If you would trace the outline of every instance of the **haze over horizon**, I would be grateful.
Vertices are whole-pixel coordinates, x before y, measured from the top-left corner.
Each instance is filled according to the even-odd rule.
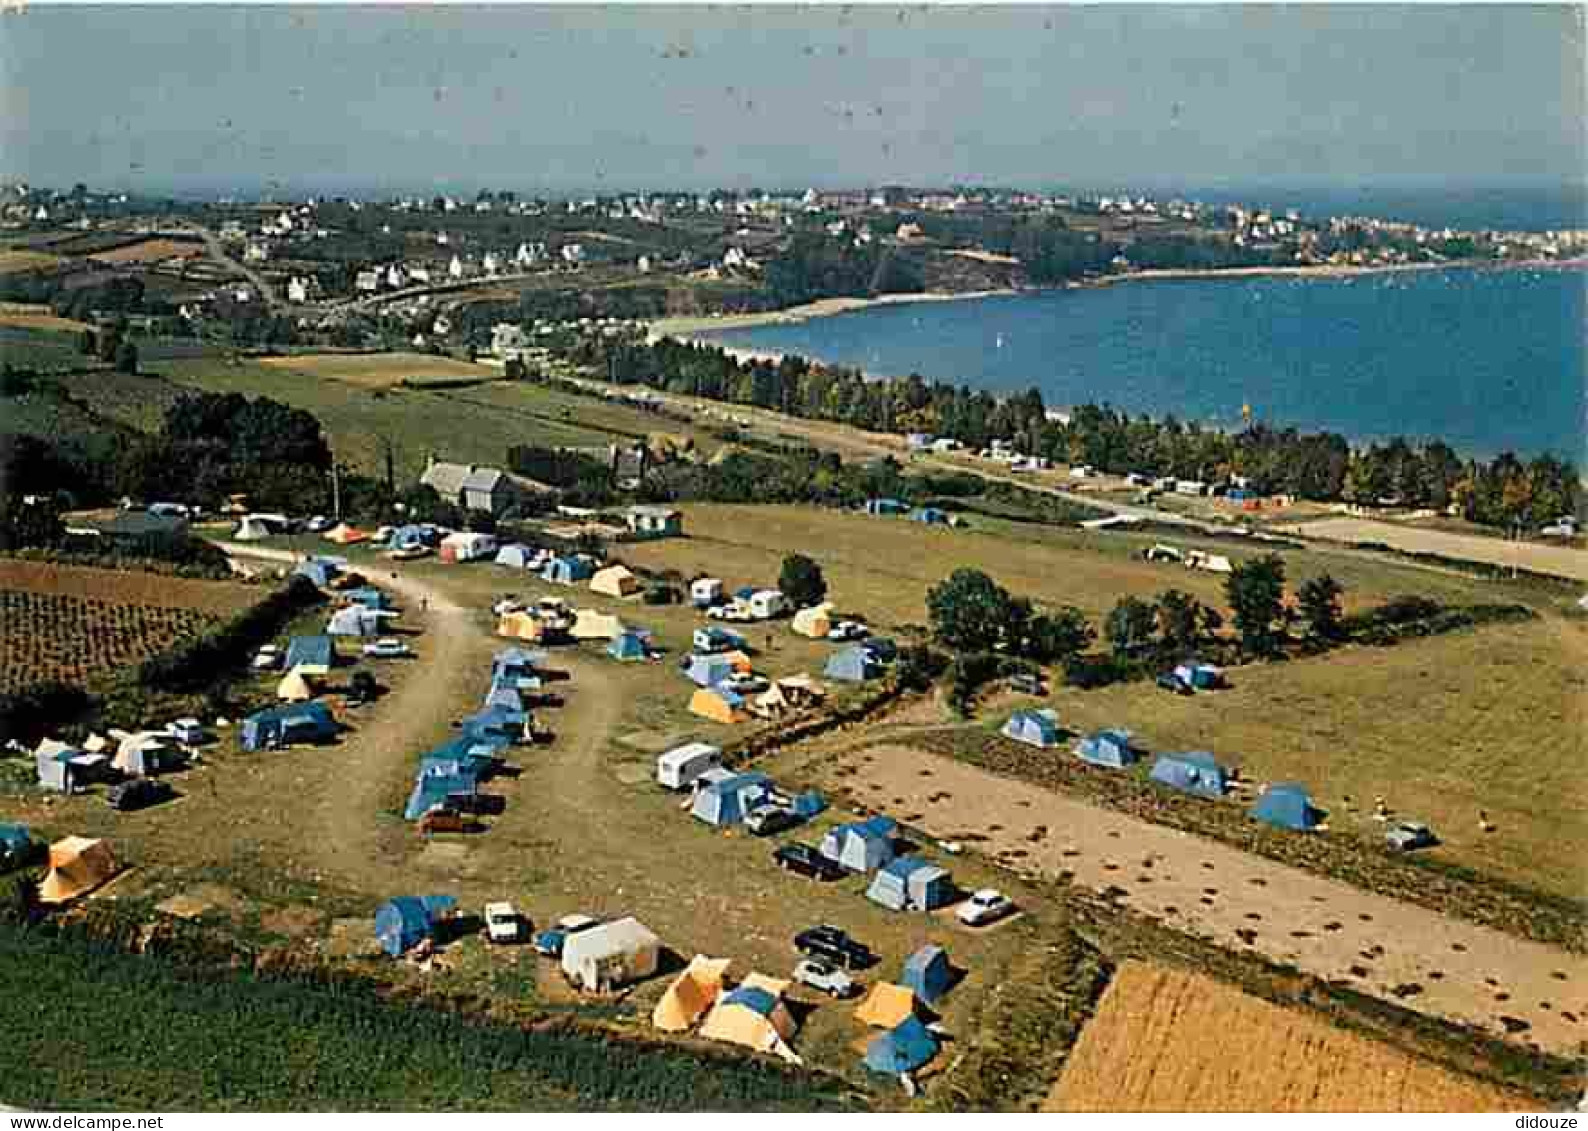
[[[391,193],[493,188],[542,193],[709,187],[821,188],[883,183],[1105,188],[1288,185],[1526,184],[1581,188],[1585,167],[1583,13],[1571,7],[1037,8],[383,8],[31,7],[0,22],[0,172],[26,181],[187,195],[281,191]]]

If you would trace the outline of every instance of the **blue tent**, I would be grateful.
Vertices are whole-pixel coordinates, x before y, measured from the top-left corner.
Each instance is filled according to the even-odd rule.
[[[322,589],[328,587],[331,581],[340,571],[339,567],[329,559],[309,558],[297,565],[292,571],[294,575],[307,577],[313,584]]]
[[[1193,660],[1189,660],[1175,667],[1173,674],[1188,686],[1198,690],[1209,690],[1218,688],[1223,683],[1223,675],[1221,669],[1208,663]]]
[[[734,662],[722,654],[703,655],[693,654],[689,658],[689,663],[684,672],[690,680],[702,687],[714,687],[735,672]]]
[[[876,873],[866,893],[868,899],[890,909],[930,911],[951,902],[955,889],[949,873],[919,857],[908,856],[895,859]]]
[[[1253,818],[1279,828],[1296,831],[1304,831],[1314,828],[1321,821],[1324,814],[1314,806],[1304,787],[1300,783],[1289,782],[1272,784],[1251,808],[1250,814]]]
[[[749,772],[708,783],[696,792],[691,809],[693,816],[714,826],[721,826],[741,823],[750,810],[768,799],[772,792],[772,781],[766,775],[756,772]]]
[[[871,653],[859,646],[850,646],[833,653],[828,659],[824,668],[824,674],[827,678],[848,682],[860,682],[874,678],[878,673],[878,665]]]
[[[886,637],[877,636],[868,638],[858,643],[857,647],[870,656],[874,663],[881,664],[891,663],[897,658],[898,652],[897,646],[893,640]]]
[[[497,652],[493,658],[493,671],[510,667],[531,670],[546,662],[549,656],[546,651],[537,649],[528,650],[517,647],[508,647]]]
[[[1211,754],[1204,752],[1162,754],[1155,762],[1149,775],[1152,780],[1180,791],[1212,798],[1221,798],[1225,790],[1225,773]]]
[[[13,865],[25,860],[33,853],[33,840],[27,827],[14,823],[0,823],[0,864]]]
[[[821,813],[828,807],[824,798],[819,792],[812,790],[800,794],[793,799],[790,810],[801,819],[808,819]]]
[[[897,830],[897,824],[889,817],[878,815],[862,821],[838,825],[828,830],[819,847],[821,854],[853,872],[863,873],[873,871],[886,865],[894,858],[893,839]]]
[[[336,735],[337,725],[329,710],[323,703],[311,701],[266,709],[244,719],[240,729],[241,744],[245,750],[257,750],[277,745],[326,740]]]
[[[907,514],[910,508],[905,502],[892,498],[873,498],[867,500],[864,506],[865,513],[876,516],[894,516]]]
[[[1056,713],[1052,709],[1032,710],[1028,709],[1015,712],[1007,721],[1001,732],[1006,737],[1030,745],[1043,748],[1055,746],[1059,742],[1060,730]]]
[[[351,604],[336,610],[329,619],[325,633],[330,636],[344,636],[367,637],[379,635],[383,626],[383,619],[377,611],[360,604]],[[292,654],[289,644],[289,659]],[[302,638],[308,640],[316,638]]]
[[[1132,744],[1130,731],[1115,728],[1099,730],[1083,739],[1077,746],[1077,756],[1090,763],[1105,768],[1124,768],[1139,760],[1141,753]]]
[[[941,946],[927,945],[910,955],[905,962],[900,983],[914,992],[917,998],[929,1005],[947,992],[953,982],[953,972],[946,952]]]
[[[478,791],[478,778],[456,762],[441,761],[421,768],[405,808],[404,819],[411,821],[419,820],[428,811],[455,796],[473,797]]]
[[[573,584],[587,580],[594,575],[594,568],[587,559],[572,557],[558,556],[551,559],[542,569],[541,576],[545,581],[566,584]]]
[[[616,659],[627,662],[648,660],[649,654],[644,637],[632,631],[626,631],[614,637],[607,649],[608,654]]]
[[[446,742],[430,751],[425,757],[458,761],[482,774],[491,770],[502,760],[509,744],[506,739],[498,737],[461,735]]]
[[[328,670],[333,666],[335,657],[334,643],[329,635],[293,636],[288,645],[286,656],[285,667],[288,671],[301,666],[309,668],[322,668]]]
[[[499,548],[494,559],[495,564],[512,568],[523,569],[528,569],[536,551],[530,547],[519,543],[509,543]]]
[[[910,517],[915,521],[927,524],[938,525],[949,525],[950,517],[946,511],[933,507],[922,507],[914,512]]]
[[[370,610],[385,610],[390,608],[390,603],[386,594],[381,590],[373,586],[363,586],[345,592],[341,594],[348,603],[360,605]]]
[[[395,549],[413,549],[421,547],[433,547],[440,541],[439,532],[435,527],[428,525],[404,525],[396,529],[390,537],[388,544]]]
[[[525,712],[525,705],[518,690],[504,682],[498,681],[493,683],[484,700],[484,709],[499,708],[503,710],[519,713]]]
[[[399,896],[386,901],[377,911],[375,919],[375,934],[383,950],[393,957],[399,956],[426,938],[433,937],[436,923],[456,906],[456,900],[447,896]]]
[[[868,1044],[864,1059],[866,1066],[874,1072],[896,1076],[915,1071],[931,1061],[937,1054],[939,1047],[937,1039],[917,1017],[909,1016],[893,1029],[879,1035]]]
[[[491,707],[464,718],[460,723],[463,735],[473,738],[498,738],[515,743],[523,741],[529,718],[528,712],[514,711],[500,707]]]

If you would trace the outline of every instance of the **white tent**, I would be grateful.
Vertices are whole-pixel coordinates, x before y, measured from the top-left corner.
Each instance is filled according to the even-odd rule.
[[[564,941],[561,962],[562,970],[576,986],[588,991],[608,990],[655,974],[660,956],[660,939],[636,919],[629,917],[569,934]]]

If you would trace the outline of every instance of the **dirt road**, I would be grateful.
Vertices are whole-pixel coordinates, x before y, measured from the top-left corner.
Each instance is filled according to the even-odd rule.
[[[1425,529],[1376,520],[1342,517],[1325,519],[1285,528],[1281,532],[1340,542],[1378,542],[1408,552],[1437,554],[1451,558],[1526,569],[1588,582],[1588,552],[1567,546],[1528,541],[1516,542],[1496,538]]]
[[[1071,798],[902,745],[868,747],[826,765],[827,785],[944,840],[956,840],[1016,870],[1051,877],[1067,873],[1075,883],[1102,893],[1112,889],[1125,905],[1178,929],[1235,949],[1246,947],[1325,979],[1342,981],[1411,1009],[1481,1027],[1500,1037],[1573,1056],[1588,1042],[1588,959],[1369,893],[1204,839],[1101,809]]]

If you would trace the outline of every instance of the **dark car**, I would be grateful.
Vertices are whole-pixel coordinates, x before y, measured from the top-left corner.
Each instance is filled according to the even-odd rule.
[[[1194,694],[1193,688],[1173,673],[1165,673],[1157,677],[1155,681],[1158,687],[1168,690],[1180,695],[1190,695]]]
[[[107,801],[112,808],[121,811],[130,811],[149,807],[171,799],[175,792],[168,783],[141,777],[126,781],[111,788],[107,794]]]
[[[1017,673],[1009,679],[1009,686],[1013,691],[1029,695],[1039,696],[1045,693],[1041,676],[1029,673]]]
[[[364,671],[359,671],[352,674],[347,700],[349,705],[359,705],[372,702],[376,699],[379,693],[379,685],[372,674]]]
[[[772,855],[779,867],[812,878],[829,881],[839,879],[845,874],[843,868],[835,862],[822,855],[813,847],[807,844],[796,842],[780,846]]]
[[[852,938],[842,929],[828,925],[819,925],[806,929],[795,936],[794,943],[797,950],[808,956],[824,960],[846,969],[857,969],[867,967],[876,962],[876,957],[866,945]]]
[[[767,804],[752,809],[746,816],[745,824],[748,831],[754,836],[763,837],[795,827],[802,819],[786,806]]]

